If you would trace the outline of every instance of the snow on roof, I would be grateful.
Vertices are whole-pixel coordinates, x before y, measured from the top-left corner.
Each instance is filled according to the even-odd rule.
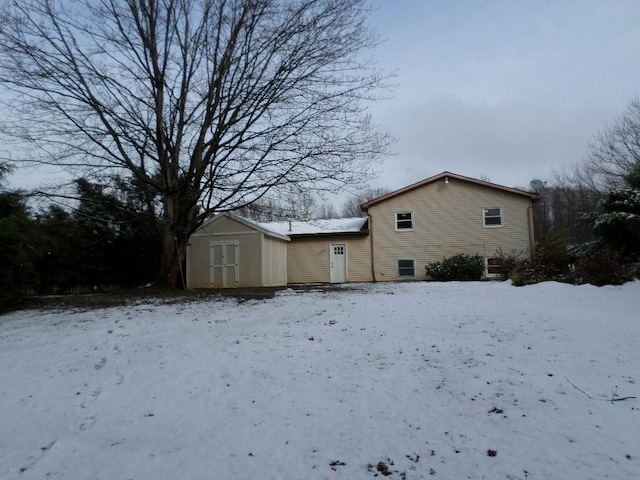
[[[367,221],[367,217],[359,217],[355,218],[329,219],[318,220],[300,221],[262,222],[252,222],[264,229],[280,235],[292,236],[293,235],[318,235],[329,234],[352,233],[358,233],[362,231]]]

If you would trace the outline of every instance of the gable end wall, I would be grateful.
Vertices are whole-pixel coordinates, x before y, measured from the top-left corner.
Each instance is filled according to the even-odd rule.
[[[529,229],[528,210],[532,202],[526,197],[450,178],[448,185],[441,181],[425,185],[370,207],[369,214],[372,219],[371,229],[373,233],[375,270],[376,280],[381,281],[397,280],[397,259],[415,259],[416,279],[426,279],[425,265],[461,253],[491,258],[500,247],[505,254],[515,253],[529,258]],[[486,207],[502,207],[503,226],[498,228],[484,228],[482,210]],[[395,212],[409,211],[413,213],[413,231],[395,231]]]

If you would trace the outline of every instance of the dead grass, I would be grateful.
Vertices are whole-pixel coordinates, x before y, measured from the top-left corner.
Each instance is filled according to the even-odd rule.
[[[143,288],[123,289],[105,293],[69,295],[52,295],[27,297],[14,310],[29,309],[45,310],[50,309],[58,310],[73,309],[96,309],[148,303],[153,304],[176,304],[200,301],[219,301],[231,298],[241,302],[254,300],[261,301],[273,299],[277,292],[286,289],[291,289],[302,292],[309,291],[319,291],[323,292],[338,291],[358,291],[352,285],[347,289],[340,285],[324,284],[315,284],[313,285],[299,285],[283,287],[265,287],[222,289],[168,290],[149,288]]]

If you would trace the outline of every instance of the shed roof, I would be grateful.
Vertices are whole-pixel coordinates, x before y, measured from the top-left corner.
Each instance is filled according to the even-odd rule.
[[[508,187],[485,181],[472,178],[446,171],[410,185],[400,189],[381,196],[371,200],[361,205],[362,210],[367,212],[369,207],[428,184],[433,183],[446,178],[451,179],[458,180],[483,186],[510,193],[525,196],[534,201],[540,199],[539,195],[519,189]]]

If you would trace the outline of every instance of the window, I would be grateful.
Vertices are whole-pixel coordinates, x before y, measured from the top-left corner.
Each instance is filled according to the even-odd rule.
[[[394,215],[396,215],[396,230],[413,230],[412,212],[398,212]]]
[[[502,209],[499,207],[489,207],[487,208],[483,208],[484,227],[502,227]]]
[[[398,278],[415,278],[415,260],[411,259],[401,259],[397,261],[397,266]]]

